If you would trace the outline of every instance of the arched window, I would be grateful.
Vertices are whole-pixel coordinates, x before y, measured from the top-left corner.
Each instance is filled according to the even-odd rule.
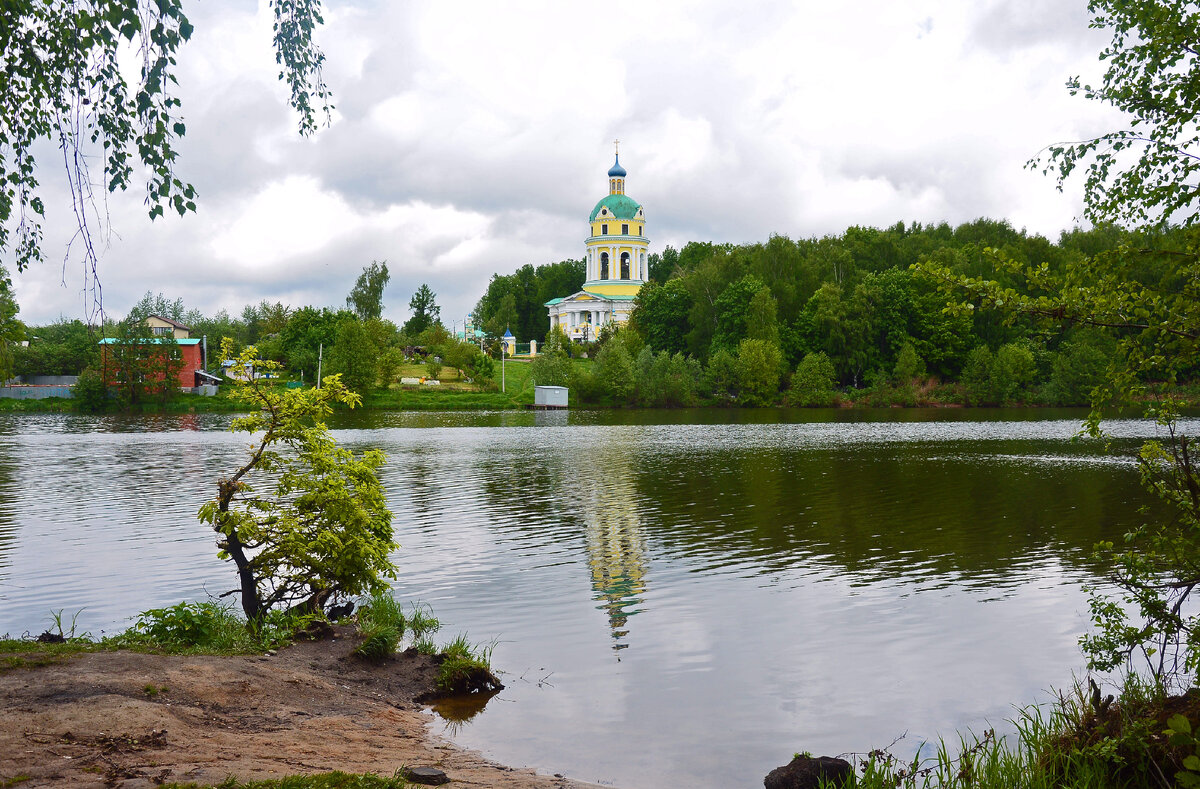
[[[630,279],[630,257],[629,253],[622,253],[620,260],[620,277],[622,280],[626,280]]]
[[[609,278],[609,256],[607,252],[602,252],[600,256],[600,279],[604,280]]]

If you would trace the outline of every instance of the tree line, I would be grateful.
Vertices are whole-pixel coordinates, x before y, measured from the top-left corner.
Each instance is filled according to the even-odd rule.
[[[304,381],[315,382],[318,375],[340,374],[348,388],[365,395],[396,380],[398,368],[408,359],[438,359],[433,363],[457,369],[461,376],[487,385],[493,377],[492,360],[476,344],[459,341],[442,325],[435,292],[423,283],[410,298],[411,317],[400,327],[382,317],[383,293],[390,279],[386,262],[374,262],[364,268],[342,307],[294,307],[266,300],[245,306],[237,317],[222,309],[211,317],[185,305],[183,299],[147,292],[122,320],[109,320],[97,328],[76,320],[61,320],[43,326],[25,327],[15,322],[28,345],[3,344],[11,357],[11,375],[75,375],[85,371],[83,391],[95,390],[101,364],[120,365],[118,400],[129,406],[153,398],[169,397],[173,388],[147,385],[161,377],[172,356],[137,352],[150,335],[143,321],[153,314],[189,326],[192,338],[207,337],[211,351],[208,367],[219,372],[221,339],[230,338],[236,351],[254,345],[260,359],[271,360]],[[107,360],[100,354],[99,337],[114,337]]]
[[[944,276],[986,278],[1022,293],[1035,293],[1038,285],[1021,271],[1026,267],[1054,274],[1121,247],[1143,245],[1184,250],[1188,241],[1179,228],[1129,232],[1112,225],[1063,232],[1055,242],[996,220],[982,219],[956,226],[899,223],[886,229],[851,227],[840,235],[794,241],[777,234],[764,243],[740,245],[693,242],[652,256],[651,279],[639,292],[629,325],[618,332],[604,332],[591,348],[572,347],[565,337],[546,341],[556,351],[569,356],[592,352],[595,369],[577,368],[571,381],[581,398],[595,402],[636,405],[691,404],[710,402],[750,405],[829,405],[841,398],[878,405],[951,402],[975,405],[1031,404],[1086,405],[1117,344],[1119,333],[1095,326],[1047,326],[1026,315],[950,309],[933,270]],[[1168,265],[1146,265],[1139,274],[1166,288],[1183,288]],[[545,361],[540,379],[563,381],[568,367]],[[668,374],[670,395],[652,378]],[[550,327],[542,307],[542,333]],[[508,281],[495,276],[491,286]]]

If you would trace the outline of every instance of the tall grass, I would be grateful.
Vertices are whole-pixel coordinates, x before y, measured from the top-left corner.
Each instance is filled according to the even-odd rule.
[[[1153,787],[1163,789],[1173,787],[1187,751],[1174,748],[1163,734],[1169,706],[1163,689],[1137,676],[1126,677],[1117,699],[1105,699],[1078,686],[1052,703],[1021,709],[1013,722],[1016,734],[998,738],[992,730],[960,737],[956,743],[937,742],[932,755],[904,761],[886,750],[876,750],[858,759],[858,789],[1049,789],[1108,789]]]
[[[294,640],[295,633],[305,627],[314,617],[310,615],[290,614],[283,611],[270,611],[260,623],[249,623],[229,606],[210,601],[197,602],[182,602],[170,607],[149,610],[140,614],[132,627],[105,642],[114,648],[141,648],[173,654],[199,653],[206,654],[242,654],[259,653],[284,646]]]

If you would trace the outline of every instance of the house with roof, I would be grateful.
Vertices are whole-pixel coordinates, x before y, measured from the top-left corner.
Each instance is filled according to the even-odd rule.
[[[205,371],[206,342],[204,338],[190,338],[190,327],[176,321],[156,315],[150,315],[142,322],[150,331],[151,337],[136,339],[123,339],[107,337],[100,340],[103,367],[108,385],[117,385],[121,365],[116,363],[115,345],[136,346],[146,360],[161,356],[164,363],[147,365],[160,370],[166,369],[166,356],[171,359],[175,377],[180,388],[189,390],[202,386],[220,383],[220,378]],[[154,375],[161,379],[164,375],[160,372]]]
[[[585,281],[581,290],[571,295],[553,299],[545,303],[549,316],[551,329],[560,328],[573,340],[586,342],[595,339],[601,327],[608,324],[620,325],[628,321],[636,295],[648,278],[647,248],[648,240],[645,234],[645,217],[643,207],[625,193],[626,170],[620,165],[618,149],[615,162],[608,172],[609,194],[596,203],[589,217],[590,236],[586,239]]]
[[[177,340],[190,339],[190,327],[176,321],[156,315],[149,315],[143,322],[150,330],[153,335],[163,337],[172,337]]]

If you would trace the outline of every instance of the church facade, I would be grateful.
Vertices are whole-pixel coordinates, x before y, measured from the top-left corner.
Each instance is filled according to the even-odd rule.
[[[587,342],[595,339],[602,326],[609,324],[622,324],[628,321],[635,297],[648,277],[647,240],[643,207],[625,193],[626,170],[619,164],[619,151],[613,166],[608,172],[609,194],[597,202],[589,217],[590,236],[585,241],[586,279],[581,290],[569,296],[552,299],[544,304],[548,310],[551,330],[559,326],[571,340]]]

